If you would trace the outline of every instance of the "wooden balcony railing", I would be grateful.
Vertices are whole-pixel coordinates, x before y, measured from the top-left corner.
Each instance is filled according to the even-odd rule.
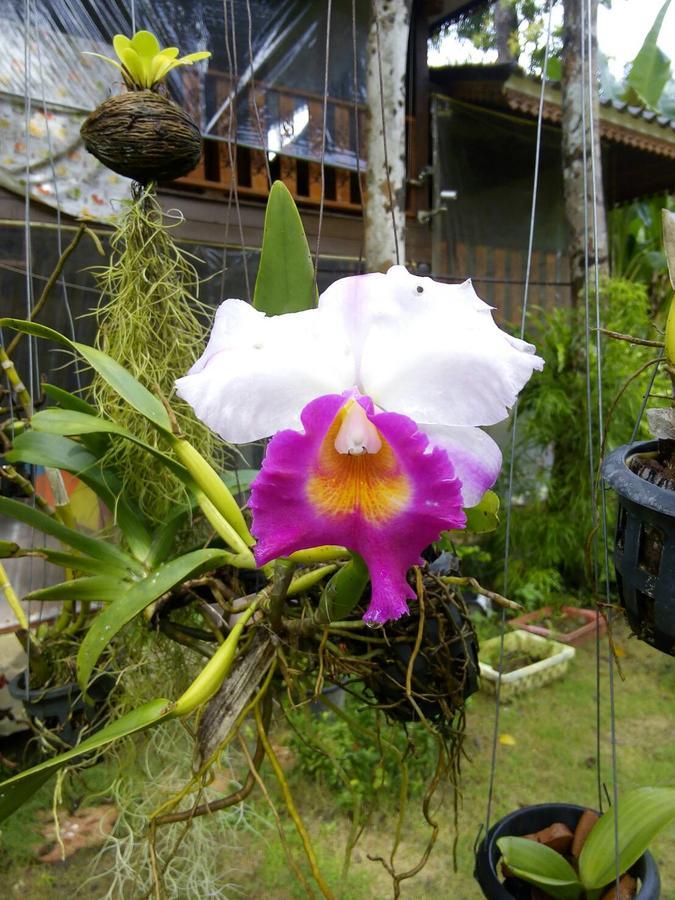
[[[296,201],[307,204],[320,204],[322,191],[321,161],[324,121],[324,101],[321,95],[257,83],[255,91],[248,90],[244,101],[240,95],[237,105],[240,120],[237,124],[232,117],[232,81],[226,73],[209,71],[205,83],[188,70],[185,74],[183,104],[197,122],[200,117],[202,91],[206,91],[212,107],[223,112],[209,134],[203,137],[203,154],[198,168],[174,183],[190,190],[216,191],[228,195],[236,186],[239,196],[264,199],[270,192],[264,156],[267,152],[271,178],[283,180]],[[358,130],[354,103],[328,97],[326,112],[327,129],[331,139],[324,164],[324,205],[330,209],[354,212],[361,211],[361,192],[355,167],[357,143],[363,147],[366,130],[366,106],[357,104]],[[408,155],[414,154],[414,119],[408,118]],[[335,157],[351,157],[349,165],[335,164]],[[296,122],[300,110],[302,128],[295,134]],[[409,171],[416,171],[414,159],[408,158]],[[239,144],[227,139],[237,133]],[[263,142],[268,149],[260,149]]]

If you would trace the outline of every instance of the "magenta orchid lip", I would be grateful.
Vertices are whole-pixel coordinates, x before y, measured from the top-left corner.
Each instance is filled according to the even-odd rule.
[[[228,442],[244,443],[272,436],[261,473],[252,486],[251,506],[258,564],[319,544],[338,544],[361,554],[368,564],[373,595],[364,619],[381,624],[404,615],[413,593],[406,581],[407,570],[419,561],[420,552],[444,530],[464,527],[464,508],[475,506],[496,480],[502,464],[498,445],[481,427],[503,420],[532,373],[544,365],[532,346],[507,334],[495,325],[490,307],[477,297],[470,282],[453,286],[414,276],[397,265],[386,273],[348,277],[335,282],[321,297],[317,309],[269,317],[239,299],[226,300],[219,308],[205,353],[177,384],[177,393],[193,407],[197,416]]]

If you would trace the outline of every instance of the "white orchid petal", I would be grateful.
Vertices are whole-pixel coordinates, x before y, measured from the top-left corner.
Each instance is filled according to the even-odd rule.
[[[355,352],[359,389],[382,408],[406,414],[418,422],[457,426],[488,425],[503,420],[533,371],[543,368],[543,361],[534,355],[534,348],[500,330],[493,320],[490,307],[478,297],[469,281],[459,285],[448,285],[412,275],[399,265],[390,269],[387,274],[344,279],[332,285],[320,299],[320,308],[331,312],[342,321],[342,328]]]
[[[492,487],[500,473],[502,462],[502,454],[498,445],[486,432],[474,427],[449,427],[429,425],[420,425],[420,430],[427,434],[431,445],[445,449],[458,477],[462,484],[461,490],[464,506],[468,508],[477,505],[486,491]]]
[[[236,443],[245,443],[271,435],[282,429],[300,427],[300,411],[310,400],[322,395],[341,392],[353,386],[355,377],[353,356],[345,342],[335,342],[328,316],[313,310],[269,318],[241,300],[230,299],[219,306],[209,341],[204,353],[185,376],[176,381],[178,395],[192,406],[197,416],[224,439]]]

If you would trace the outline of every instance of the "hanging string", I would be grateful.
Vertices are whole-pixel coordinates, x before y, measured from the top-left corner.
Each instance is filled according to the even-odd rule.
[[[325,196],[325,157],[327,122],[328,88],[330,49],[331,25],[332,0],[328,0],[326,16],[327,16],[325,46],[322,124],[322,135],[320,161],[320,172],[321,188],[315,256],[314,271],[315,280],[317,279],[318,273],[320,247],[323,219]]]
[[[540,93],[536,133],[534,170],[524,290],[519,337],[524,340],[527,315],[539,181],[544,103],[552,29],[552,11],[553,1],[548,2],[547,32]],[[502,607],[500,615],[500,638],[498,672],[495,694],[495,704],[487,804],[485,820],[485,831],[489,831],[491,819],[494,793],[500,714],[500,700],[502,671],[504,659],[504,639],[506,627],[506,611]],[[516,400],[513,410],[506,508],[504,565],[503,570],[503,594],[508,595],[511,525],[518,416],[518,400]]]
[[[592,7],[593,0],[585,0],[586,37],[588,50],[588,78],[589,132],[591,172],[593,249],[596,328],[596,351],[598,410],[598,429],[601,437],[604,433],[603,389],[602,380],[602,348],[598,240],[597,197],[594,99],[596,87],[593,60]],[[609,647],[608,660],[610,710],[610,734],[615,862],[616,872],[616,891],[618,896],[620,892],[619,884],[621,875],[619,853],[618,814],[618,793],[616,727],[614,677],[614,660],[611,647]],[[603,573],[605,584],[605,595],[608,623],[608,632],[611,633],[611,602],[606,493],[605,482],[601,480],[599,486],[603,551]]]
[[[379,18],[377,9],[376,0],[373,2],[373,14],[375,27],[379,85],[380,103],[384,158],[388,195],[391,214],[395,250],[396,264],[400,265],[400,258],[395,208],[388,155],[387,132],[387,126],[384,99],[384,91],[380,39]]]
[[[41,97],[47,140],[50,170],[54,188],[56,219],[57,251],[59,260],[63,254],[63,245],[61,205],[58,176],[56,170],[52,137],[46,99],[46,87],[43,66],[41,40],[38,32],[37,39],[37,48],[38,70],[41,89]],[[63,273],[59,278],[58,282],[61,288],[64,308],[71,337],[74,342],[76,338],[74,321],[68,295],[67,284]],[[82,386],[79,365],[74,365],[74,371],[78,392],[82,392]],[[37,20],[37,8],[34,0],[33,9],[35,20]]]
[[[584,11],[582,8],[581,19],[581,85],[582,149],[583,222],[584,250],[584,327],[587,422],[588,455],[589,465],[589,488],[591,503],[591,527],[593,536],[591,550],[593,587],[597,597],[599,590],[598,544],[596,522],[597,501],[594,438],[593,407],[591,385],[591,318],[589,280],[590,264],[589,243],[591,238],[588,213],[589,201],[588,170],[588,147],[589,131],[587,119],[586,87],[588,76],[587,43],[585,37]],[[597,614],[595,622],[595,672],[596,726],[595,737],[596,787],[598,799],[598,808],[602,813],[604,806],[601,742],[601,649],[600,618]]]
[[[25,135],[24,139],[26,156],[25,167],[24,229],[25,259],[26,318],[30,320],[33,304],[32,273],[32,255],[30,217],[30,175],[31,141],[30,123],[32,110],[31,100],[31,17],[30,0],[25,0],[24,7],[24,97]],[[28,389],[32,399],[37,397],[35,390],[36,339],[28,334]],[[31,667],[31,641],[28,640],[26,650],[27,660],[25,682],[25,697],[28,698]],[[29,572],[29,589],[32,594],[34,569],[31,565]],[[27,617],[31,622],[31,601],[28,600]],[[35,535],[33,530],[31,534],[31,549],[34,549]],[[34,467],[31,472],[34,479]]]
[[[234,0],[230,0],[229,7],[232,19],[228,21],[228,0],[223,0],[225,24],[225,42],[231,86],[230,93],[228,132],[228,156],[232,173],[233,195],[239,235],[247,300],[250,302],[252,298],[248,269],[248,264],[239,199],[238,182],[238,171],[236,155],[233,151],[233,144],[236,140],[237,134],[237,94],[238,72]]]
[[[265,168],[268,182],[268,186],[271,190],[272,180],[267,151],[267,142],[263,130],[257,101],[255,81],[254,60],[252,46],[252,17],[250,4],[250,0],[246,0],[246,6],[248,26],[248,45],[250,76],[250,89],[259,138],[264,157]]]
[[[135,0],[131,0],[131,7],[130,5],[131,13],[131,26],[132,34],[135,34],[136,30],[136,17]]]
[[[361,211],[362,223],[365,209],[364,196],[361,171],[361,147],[360,138],[359,105],[358,67],[357,38],[356,0],[352,0],[351,9],[352,44],[352,59],[353,67],[352,78],[355,149],[356,157],[356,173]],[[364,232],[362,232],[362,238],[359,250],[358,273],[362,272],[364,249]]]

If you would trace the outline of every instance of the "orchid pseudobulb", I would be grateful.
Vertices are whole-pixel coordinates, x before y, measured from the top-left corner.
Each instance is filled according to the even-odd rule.
[[[501,331],[492,319],[491,308],[477,297],[470,283],[447,285],[412,275],[399,265],[383,274],[348,277],[335,282],[321,297],[318,308],[269,318],[240,300],[227,300],[219,307],[211,336],[203,356],[177,384],[178,393],[213,430],[230,442],[244,443],[272,436],[261,472],[252,485],[251,504],[258,565],[313,545],[338,544],[362,555],[368,566],[372,584],[371,601],[364,619],[376,624],[395,619],[407,612],[406,600],[414,597],[405,575],[419,559],[421,551],[445,530],[464,527],[464,508],[474,506],[494,483],[501,469],[501,452],[490,436],[479,428],[503,420],[532,373],[544,365],[532,346]]]

